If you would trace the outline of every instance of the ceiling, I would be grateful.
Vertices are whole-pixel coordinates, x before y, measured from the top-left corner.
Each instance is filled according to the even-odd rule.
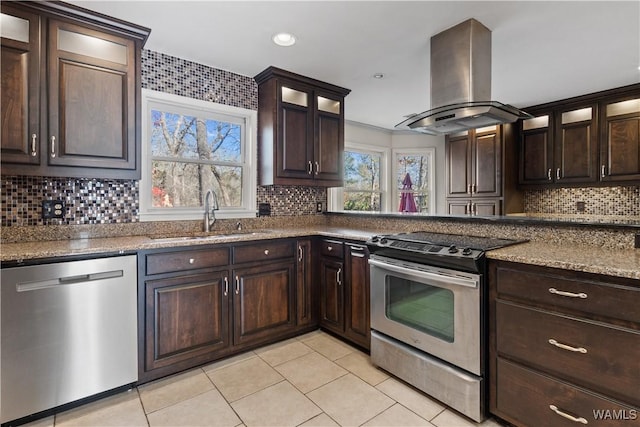
[[[145,48],[251,77],[271,65],[351,89],[345,104],[345,119],[392,130],[408,114],[421,112],[430,108],[429,41],[431,36],[469,18],[477,19],[492,31],[492,98],[519,108],[640,82],[640,1],[327,1],[68,1],[74,4],[151,28],[151,33]],[[270,37],[281,31],[293,32],[298,42],[292,47],[280,47],[273,44]],[[373,79],[375,73],[384,73],[384,79]]]

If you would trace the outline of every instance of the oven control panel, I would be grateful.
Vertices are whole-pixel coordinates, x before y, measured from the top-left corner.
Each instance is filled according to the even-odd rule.
[[[433,255],[475,259],[481,257],[484,252],[480,250],[465,246],[457,246],[454,244],[448,245],[436,244],[428,242],[424,242],[394,238],[393,236],[374,236],[366,242],[369,247],[387,248],[402,251],[406,251],[427,256]]]

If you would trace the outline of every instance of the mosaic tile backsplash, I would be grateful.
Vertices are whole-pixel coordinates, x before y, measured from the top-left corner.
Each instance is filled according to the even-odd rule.
[[[602,215],[640,216],[640,187],[635,186],[627,187],[600,187],[578,188],[563,188],[525,191],[524,196],[524,209],[526,213],[569,214]],[[578,202],[584,202],[584,211],[577,211]]]

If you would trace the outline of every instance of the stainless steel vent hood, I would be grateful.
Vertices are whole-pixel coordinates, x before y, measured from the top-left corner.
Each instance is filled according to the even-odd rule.
[[[399,129],[407,129],[433,135],[444,135],[480,127],[513,122],[520,118],[530,118],[530,115],[512,106],[491,100],[491,31],[475,19],[470,19],[431,37],[431,110],[410,116],[404,121],[395,126]]]

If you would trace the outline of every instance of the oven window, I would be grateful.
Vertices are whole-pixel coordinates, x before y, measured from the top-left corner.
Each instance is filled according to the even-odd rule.
[[[390,276],[386,276],[386,305],[385,310],[387,318],[412,328],[449,342],[454,342],[454,296],[452,291],[407,279]]]

